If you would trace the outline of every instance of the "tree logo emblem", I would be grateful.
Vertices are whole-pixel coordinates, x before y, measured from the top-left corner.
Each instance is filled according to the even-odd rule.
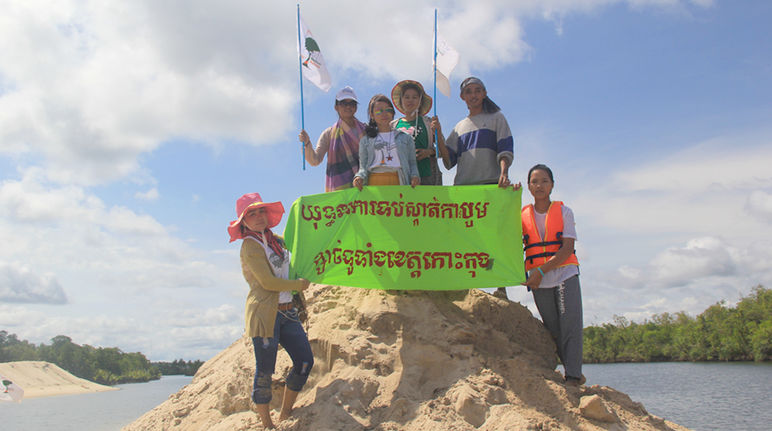
[[[315,40],[311,37],[306,37],[305,42],[305,47],[308,53],[308,56],[305,61],[302,62],[303,66],[310,68],[309,63],[319,69],[322,65],[321,56],[321,52],[319,46]]]

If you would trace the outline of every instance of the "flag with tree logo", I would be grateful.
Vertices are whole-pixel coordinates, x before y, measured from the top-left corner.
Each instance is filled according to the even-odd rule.
[[[299,21],[301,37],[299,41],[298,50],[301,61],[302,75],[319,88],[327,93],[331,87],[331,80],[323,57],[318,43],[313,35],[304,22],[301,17]]]

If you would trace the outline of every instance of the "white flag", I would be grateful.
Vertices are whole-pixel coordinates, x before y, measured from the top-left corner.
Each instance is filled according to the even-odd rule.
[[[24,394],[24,390],[20,387],[11,381],[0,375],[0,401],[10,401],[21,402]]]
[[[306,26],[301,17],[300,19],[300,28],[301,38],[299,41],[298,51],[300,56],[301,62],[302,75],[322,90],[326,92],[331,88],[331,80],[318,44],[310,31]]]
[[[459,54],[454,48],[450,46],[444,38],[438,33],[437,36],[437,52],[436,61],[437,79],[436,77],[437,88],[444,94],[449,97],[451,96],[449,78],[450,74],[457,64],[459,59]]]

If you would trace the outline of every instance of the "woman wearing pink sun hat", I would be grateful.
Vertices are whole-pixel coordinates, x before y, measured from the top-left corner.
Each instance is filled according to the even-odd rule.
[[[274,428],[270,414],[271,386],[279,343],[287,351],[294,363],[287,378],[279,420],[288,418],[298,394],[306,382],[314,362],[309,342],[292,301],[292,292],[305,290],[311,283],[306,279],[288,280],[290,256],[282,238],[273,234],[270,229],[278,225],[284,212],[282,202],[264,202],[258,193],[249,193],[239,198],[236,203],[237,220],[231,222],[228,228],[231,243],[239,238],[243,240],[240,253],[243,274],[250,288],[247,298],[245,312],[246,333],[253,341],[256,366],[252,395],[258,413],[265,428]]]

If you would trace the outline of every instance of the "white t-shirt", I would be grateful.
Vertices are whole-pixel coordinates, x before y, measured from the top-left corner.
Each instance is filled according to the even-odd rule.
[[[248,235],[246,239],[255,241],[262,246],[266,254],[267,259],[275,277],[288,279],[290,256],[289,251],[285,251],[283,258],[279,257],[273,250],[262,242]],[[280,304],[292,302],[293,296],[292,291],[281,291],[279,294],[279,298],[278,303]]]
[[[538,288],[547,288],[556,287],[569,278],[579,273],[578,265],[567,265],[545,273]],[[577,239],[574,217],[572,210],[563,204],[562,208],[563,224],[564,224],[562,237],[567,238]],[[537,229],[541,240],[544,240],[545,225],[547,213],[538,213],[534,208],[534,217]],[[536,270],[535,268],[531,272]]]
[[[372,172],[394,172],[399,170],[401,167],[395,140],[396,134],[395,130],[390,132],[379,133],[375,139],[374,148],[374,152],[375,156],[369,169]]]
[[[280,291],[279,294],[279,298],[278,303],[281,304],[288,303],[292,302],[293,297],[292,292],[288,291]]]

